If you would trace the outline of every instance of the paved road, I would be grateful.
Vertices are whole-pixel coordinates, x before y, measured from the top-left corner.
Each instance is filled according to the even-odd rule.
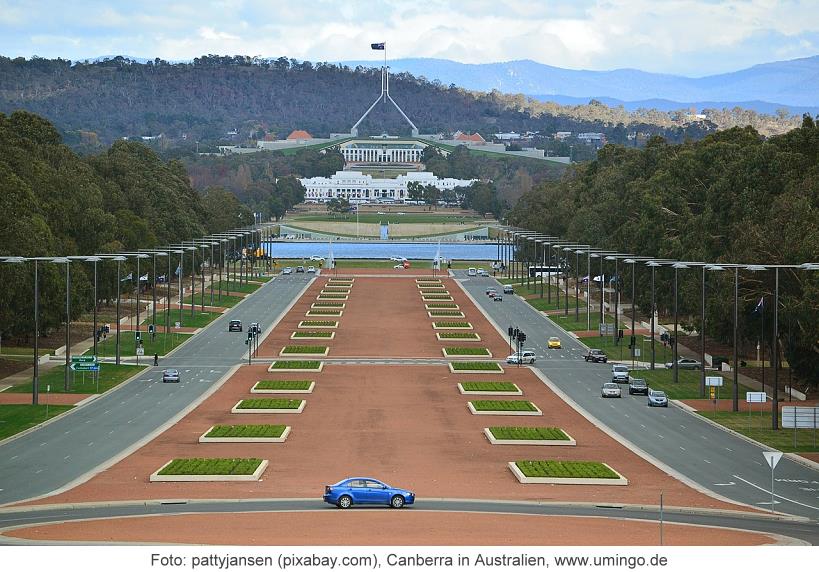
[[[131,503],[114,506],[75,506],[26,512],[20,511],[0,511],[0,530],[10,527],[24,526],[81,519],[202,513],[244,513],[282,511],[332,511],[339,510],[317,499],[248,499],[240,501],[224,500],[202,501],[187,503]],[[401,510],[410,511],[445,511],[487,513],[502,513],[537,515],[611,517],[660,522],[658,511],[608,505],[587,505],[555,504],[446,499],[420,499],[412,506]],[[819,528],[812,523],[794,522],[753,517],[742,517],[692,512],[664,512],[664,522],[736,528],[744,530],[772,533],[799,539],[813,545],[819,544]],[[0,544],[44,543],[3,538]],[[659,544],[659,526],[658,537],[644,541],[648,545]]]
[[[692,481],[719,495],[760,508],[771,508],[771,472],[762,454],[765,449],[724,431],[676,407],[647,408],[645,396],[628,396],[626,391],[622,399],[600,399],[601,384],[610,380],[611,364],[586,363],[582,358],[586,350],[582,344],[517,296],[505,296],[503,302],[496,303],[485,295],[485,288],[498,285],[493,278],[467,277],[463,271],[455,271],[455,275],[481,308],[504,332],[511,324],[527,332],[526,348],[535,348],[538,360],[534,366],[586,411],[613,431]],[[775,468],[775,510],[819,520],[819,472],[784,457]],[[551,336],[560,336],[563,350],[548,350],[545,342]]]
[[[99,466],[107,463],[157,430],[203,395],[236,364],[240,364],[246,356],[245,333],[228,333],[227,324],[230,319],[241,319],[245,325],[258,320],[265,331],[298,296],[313,278],[296,275],[274,279],[215,321],[155,367],[145,370],[139,378],[103,395],[87,405],[28,434],[0,445],[0,505],[47,494],[72,482]],[[161,383],[162,369],[169,367],[180,369],[182,381],[178,384]]]

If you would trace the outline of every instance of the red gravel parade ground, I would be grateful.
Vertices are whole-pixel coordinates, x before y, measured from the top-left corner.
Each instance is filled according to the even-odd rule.
[[[654,466],[589,422],[551,391],[529,368],[507,368],[504,374],[474,376],[451,373],[446,365],[333,364],[332,358],[442,358],[441,348],[449,344],[437,340],[413,274],[394,277],[367,277],[363,271],[357,275],[341,317],[304,317],[328,278],[319,276],[261,344],[258,356],[266,362],[242,367],[185,417],[132,454],[71,490],[29,504],[78,503],[147,499],[319,498],[325,486],[348,476],[369,475],[416,492],[419,498],[461,498],[553,502],[605,502],[655,506],[662,490],[666,506],[746,511],[754,509],[723,502],[693,489]],[[623,520],[588,518],[363,510],[342,513],[328,506],[326,512],[198,515],[115,519],[50,525],[17,530],[11,535],[40,540],[246,544],[403,544],[407,545],[598,544],[650,543],[656,524]],[[254,457],[271,462],[258,482],[149,482],[149,475],[171,459],[181,457]],[[506,465],[510,460],[543,459],[605,462],[628,479],[628,486],[520,484]],[[339,320],[334,340],[301,342],[329,346],[329,360],[320,373],[269,373],[266,368],[284,346],[299,343],[289,338],[303,319]],[[521,398],[533,402],[545,414],[531,417],[488,417],[471,414],[466,406],[471,397],[458,393],[457,382],[477,380],[515,382],[524,392]],[[301,414],[234,414],[230,410],[239,400],[254,397],[249,390],[260,379],[315,380],[313,393],[287,396],[307,400]],[[574,447],[499,446],[488,443],[482,428],[492,425],[560,427],[578,442]],[[293,428],[285,443],[198,443],[199,436],[215,424],[286,424]],[[666,538],[668,544],[750,545],[775,543],[775,537],[732,530],[709,531],[687,526],[669,526]],[[443,283],[470,322],[483,340],[472,345],[489,348],[496,360],[506,356],[508,345],[452,279],[443,277]],[[351,540],[347,532],[352,526],[379,530],[379,535]],[[271,524],[278,532],[274,539],[264,533]],[[543,524],[548,523],[550,534],[543,536]]]

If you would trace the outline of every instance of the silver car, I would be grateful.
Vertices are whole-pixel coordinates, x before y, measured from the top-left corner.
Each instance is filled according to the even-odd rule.
[[[689,358],[679,358],[677,362],[677,369],[691,369],[695,370],[700,369],[702,365],[699,361]],[[664,365],[668,369],[672,369],[674,365],[673,362],[669,362]]]
[[[601,391],[601,397],[605,398],[608,397],[615,397],[619,398],[622,396],[620,386],[616,383],[608,382],[603,384]]]
[[[653,390],[649,390],[648,395],[647,405],[650,407],[668,407],[668,400],[666,395],[663,391]]]
[[[180,383],[180,378],[179,371],[175,369],[167,369],[163,371],[162,383]]]

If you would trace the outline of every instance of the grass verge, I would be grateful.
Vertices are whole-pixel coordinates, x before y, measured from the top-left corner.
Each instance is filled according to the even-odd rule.
[[[503,372],[502,367],[498,364],[494,362],[451,362],[450,365],[454,371],[490,371]]]
[[[277,360],[269,367],[272,369],[294,369],[315,370],[319,369],[321,362],[319,361],[297,360]]]
[[[620,479],[619,475],[603,464],[598,462],[578,461],[528,460],[515,461],[519,470],[527,477],[575,478],[601,478]]]
[[[158,475],[250,475],[254,473],[261,463],[262,459],[248,458],[190,458],[188,459],[175,459],[160,471]]]
[[[74,406],[68,405],[47,405],[42,404],[38,405],[22,404],[4,404],[0,406],[0,439],[4,439],[44,422],[65,412],[71,409]],[[46,410],[48,411],[47,417]]]
[[[97,388],[93,372],[74,372],[71,386],[68,391],[64,391],[64,365],[56,366],[40,375],[39,382],[41,397],[46,394],[46,389],[50,384],[51,388],[50,393],[66,393],[79,394],[102,393],[118,385],[146,368],[146,366],[120,365],[101,363],[99,374],[99,387]],[[32,393],[32,381],[22,384],[13,386],[6,390],[7,393]]]
[[[255,384],[254,389],[273,390],[307,390],[313,382],[309,380],[262,380]]]
[[[142,330],[141,335],[144,351],[144,360],[150,360],[154,354],[165,355],[190,338],[192,334],[174,333],[158,333],[153,336]],[[129,331],[120,333],[120,356],[136,356],[135,332]],[[103,357],[114,357],[116,353],[116,336],[109,334],[108,338],[98,343],[97,355]],[[90,355],[93,351],[91,347],[83,355]]]
[[[509,382],[496,382],[488,381],[486,382],[461,382],[461,386],[464,391],[496,391],[511,392],[518,391],[519,388],[513,383]]]
[[[533,412],[538,410],[530,401],[514,400],[476,400],[470,402],[476,411],[505,411],[516,412],[520,411],[527,412]]]
[[[237,407],[239,409],[298,409],[304,400],[298,399],[270,398],[253,398],[251,399],[245,399],[241,400]]]
[[[735,412],[719,411],[715,413],[704,408],[697,412],[701,415],[754,440],[784,452],[819,452],[819,441],[816,441],[816,434],[813,429],[788,429],[772,430],[770,405],[766,405],[766,410],[762,411],[742,412]],[[763,404],[754,404],[754,408],[758,408]]]
[[[281,436],[287,426],[284,425],[215,425],[204,437],[213,438],[277,438]]]
[[[489,428],[494,438],[501,440],[569,440],[568,435],[561,429],[554,427],[527,427],[500,426]]]
[[[487,348],[476,347],[472,348],[468,347],[445,347],[444,351],[447,356],[490,356],[491,354]]]

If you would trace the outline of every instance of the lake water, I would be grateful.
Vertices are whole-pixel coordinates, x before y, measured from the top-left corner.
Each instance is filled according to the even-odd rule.
[[[400,241],[380,242],[365,241],[357,242],[332,242],[333,257],[339,259],[367,259],[386,260],[393,256],[405,257],[410,260],[431,260],[435,257],[439,244],[432,242],[404,242]],[[329,243],[312,241],[306,242],[289,241],[285,242],[265,242],[265,249],[273,258],[291,259],[308,258],[313,255],[327,257],[329,252]],[[440,248],[441,256],[448,260],[460,260],[493,261],[497,259],[497,243],[441,243]]]

